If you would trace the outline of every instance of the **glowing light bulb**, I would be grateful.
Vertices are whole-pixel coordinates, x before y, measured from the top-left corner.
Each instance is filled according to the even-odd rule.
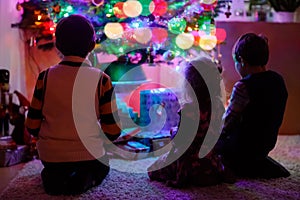
[[[124,1],[123,7],[123,11],[126,16],[134,18],[134,17],[138,17],[142,12],[143,8],[140,2],[139,1],[129,0],[125,2]]]
[[[176,44],[179,48],[184,49],[188,49],[192,47],[194,43],[194,36],[190,33],[183,33],[179,34],[176,38]]]
[[[200,3],[208,4],[212,4],[216,2],[218,0],[201,0]]]
[[[66,11],[69,12],[73,12],[73,7],[71,6],[67,6]]]
[[[124,31],[123,26],[119,23],[107,23],[104,28],[104,32],[108,38],[112,39],[116,39],[121,38]]]
[[[123,10],[124,2],[119,2],[115,4],[113,8],[114,15],[119,18],[120,18],[120,19],[128,17],[124,14]]]
[[[225,29],[221,28],[216,28],[215,34],[217,39],[217,44],[219,44],[223,42],[226,38],[227,34]]]
[[[157,27],[153,27],[155,28],[152,28],[152,41],[156,43],[163,43],[167,40],[168,36],[168,31],[166,29]]]
[[[152,36],[152,31],[148,28],[139,28],[134,30],[134,37],[136,41],[142,44],[146,44],[151,40]]]
[[[216,36],[212,35],[202,35],[200,39],[200,46],[203,50],[207,50],[207,51],[211,50],[215,47],[217,43],[217,39]]]

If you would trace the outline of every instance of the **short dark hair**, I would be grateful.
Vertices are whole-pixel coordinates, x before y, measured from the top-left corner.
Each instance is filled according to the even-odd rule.
[[[261,35],[258,35],[254,33],[247,33],[243,35],[242,35],[237,41],[234,47],[234,52],[233,52],[235,60],[239,62],[241,62],[240,58],[242,58],[251,66],[265,66],[267,63],[269,59],[269,51],[268,40],[265,36]]]
[[[56,38],[56,46],[59,51],[65,56],[75,56],[86,57],[91,50],[92,45],[94,45],[95,37],[95,32],[93,26],[89,20],[83,16],[79,15],[70,15],[69,17],[63,18],[59,21],[57,25],[55,34]]]

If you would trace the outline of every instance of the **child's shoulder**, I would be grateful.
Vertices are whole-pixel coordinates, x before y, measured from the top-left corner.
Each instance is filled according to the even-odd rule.
[[[43,80],[46,74],[48,73],[49,69],[50,68],[47,68],[43,70],[39,73],[38,80]]]

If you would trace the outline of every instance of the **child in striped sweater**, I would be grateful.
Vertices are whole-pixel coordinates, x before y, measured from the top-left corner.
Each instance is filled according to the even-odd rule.
[[[90,52],[94,49],[95,43],[95,32],[93,26],[85,17],[78,15],[72,15],[59,21],[56,28],[56,47],[64,56],[61,62],[40,73],[35,88],[34,93],[28,113],[26,121],[26,127],[31,134],[38,137],[37,144],[38,153],[44,168],[41,173],[43,183],[45,190],[48,194],[58,195],[63,194],[79,194],[84,192],[94,186],[99,185],[109,172],[108,158],[104,147],[106,143],[117,139],[121,132],[115,97],[112,84],[110,77],[97,68],[92,67],[90,62],[86,58]]]

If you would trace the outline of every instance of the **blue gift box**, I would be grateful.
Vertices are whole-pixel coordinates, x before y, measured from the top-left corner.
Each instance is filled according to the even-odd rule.
[[[162,130],[169,130],[173,127],[177,126],[179,122],[179,117],[178,113],[180,106],[175,90],[164,88],[157,88],[159,89],[144,90],[140,91],[140,125],[147,131],[159,132]]]

